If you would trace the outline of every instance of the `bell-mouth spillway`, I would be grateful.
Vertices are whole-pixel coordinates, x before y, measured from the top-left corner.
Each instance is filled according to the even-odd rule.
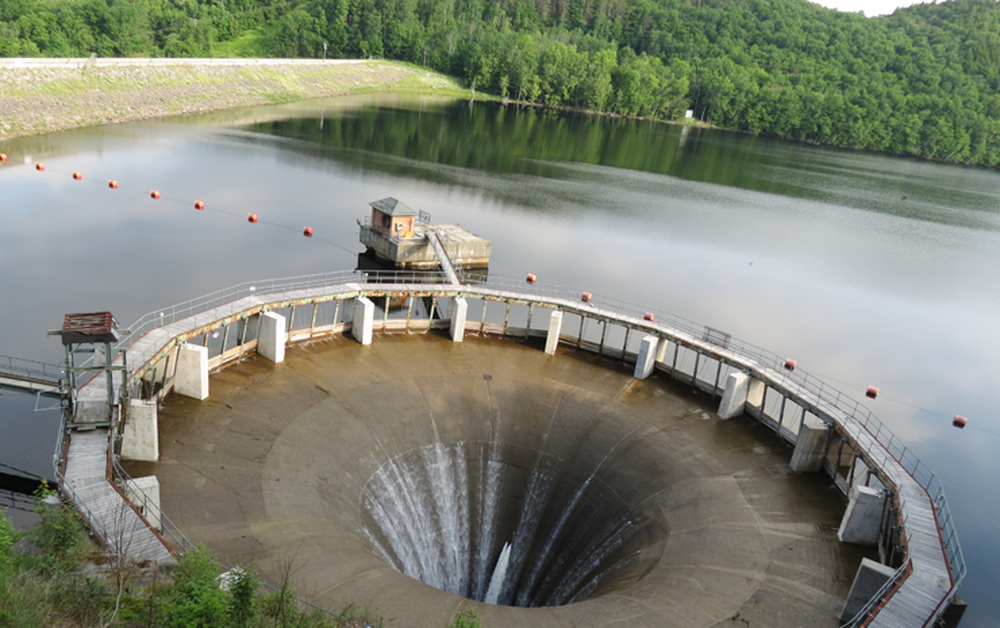
[[[350,602],[371,604],[398,625],[446,625],[454,612],[473,598],[470,553],[482,552],[491,571],[504,543],[516,539],[524,502],[544,494],[552,512],[539,518],[520,579],[532,581],[531,556],[543,560],[523,605],[543,608],[478,605],[485,626],[607,626],[626,619],[637,626],[710,626],[730,618],[798,617],[803,625],[833,626],[864,550],[837,542],[835,532],[844,504],[823,476],[789,472],[787,447],[765,428],[746,420],[719,421],[705,396],[667,378],[636,381],[622,364],[572,349],[549,357],[535,343],[471,337],[459,345],[435,334],[378,336],[369,348],[343,337],[295,347],[280,366],[256,358],[213,374],[211,397],[203,402],[171,395],[160,413],[161,458],[158,463],[128,463],[134,474],[156,473],[164,509],[190,538],[203,542],[227,564],[252,564],[272,580],[293,562],[296,588],[308,601],[334,609]],[[504,467],[495,505],[507,514],[496,517],[488,548],[449,547],[436,535],[432,557],[450,553],[462,568],[452,579],[469,579],[469,589],[449,593],[444,586],[404,575],[393,550],[384,547],[386,534],[375,519],[411,516],[410,512],[372,514],[400,471],[416,482],[432,479],[427,467],[437,464],[442,476],[465,467],[464,488],[490,480],[479,469],[492,458]],[[572,573],[573,567],[553,568],[556,563],[587,557],[597,560],[596,577],[556,597],[553,584]],[[633,529],[611,552],[585,549],[589,529],[596,544],[615,536],[614,526]],[[539,549],[560,526],[569,535],[546,560]],[[531,490],[531,473],[552,479],[550,490]],[[518,605],[516,585],[500,603]],[[448,507],[425,496],[432,513]],[[441,535],[459,538],[462,532],[445,527]],[[488,505],[474,500],[468,512]]]
[[[635,314],[634,306],[596,306],[592,294],[512,289],[509,281],[491,278],[487,285],[330,273],[241,285],[144,316],[103,353],[128,349],[98,373],[72,385],[71,412],[57,463],[59,485],[111,549],[135,559],[171,563],[170,553],[191,545],[159,507],[161,474],[163,506],[190,536],[216,550],[225,563],[254,563],[267,581],[294,576],[294,585],[311,603],[375,602],[390,622],[405,616],[414,625],[445,625],[458,607],[475,602],[429,586],[394,569],[377,532],[365,534],[364,488],[386,463],[414,452],[498,442],[499,448],[535,452],[537,460],[574,441],[574,435],[527,427],[549,416],[551,425],[582,430],[576,436],[609,429],[598,456],[585,457],[578,472],[590,478],[651,459],[655,463],[635,476],[659,485],[637,509],[667,533],[643,547],[649,567],[623,577],[601,569],[587,600],[540,608],[478,604],[484,620],[493,625],[722,625],[735,619],[770,624],[775,616],[809,626],[832,626],[863,550],[837,541],[856,503],[854,487],[886,489],[876,532],[879,557],[895,571],[850,624],[892,625],[901,616],[925,617],[934,622],[952,598],[966,568],[940,483],[868,409],[797,368],[795,362],[668,314]],[[581,398],[595,413],[553,423],[546,409]],[[614,454],[634,433],[642,447],[625,457]],[[505,540],[497,564],[519,562]],[[67,357],[67,373],[95,370]],[[118,460],[157,460],[157,464],[129,463],[132,481]],[[592,491],[587,480],[566,492],[583,496]],[[554,603],[529,585],[534,603]],[[850,490],[851,500],[846,514],[838,494]],[[131,508],[107,508],[131,495]],[[498,596],[492,575],[486,599]],[[524,391],[546,391],[534,401]]]
[[[361,498],[363,530],[379,556],[396,569],[437,588],[478,601],[522,607],[555,606],[582,601],[625,586],[647,574],[660,559],[669,530],[664,514],[653,497],[665,487],[634,469],[654,470],[656,461],[642,441],[645,430],[638,428],[614,442],[614,434],[551,428],[558,421],[554,412],[548,428],[557,434],[536,431],[534,448],[511,446],[493,436],[488,442],[461,441],[449,445],[438,441],[395,456],[383,464],[367,482]],[[594,414],[574,407],[567,423],[592,423]],[[545,422],[522,416],[509,419],[531,429],[545,427]],[[492,425],[501,429],[499,417]],[[618,459],[628,457],[627,466]]]

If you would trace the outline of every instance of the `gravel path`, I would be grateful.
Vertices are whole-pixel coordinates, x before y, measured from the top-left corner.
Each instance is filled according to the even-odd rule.
[[[461,88],[452,79],[417,67],[385,61],[214,60],[193,60],[76,59],[60,60],[0,59],[0,140],[73,128],[122,122],[337,95],[366,90],[456,90]]]

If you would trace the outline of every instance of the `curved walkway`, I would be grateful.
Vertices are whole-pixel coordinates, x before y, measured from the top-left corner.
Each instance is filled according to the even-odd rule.
[[[798,372],[793,374],[781,369],[781,361],[761,350],[698,333],[699,328],[673,316],[654,322],[646,316],[626,314],[628,307],[603,308],[571,298],[533,293],[500,284],[485,286],[426,284],[349,284],[350,273],[321,275],[274,282],[269,286],[242,285],[175,308],[168,313],[140,321],[124,344],[130,345],[130,364],[139,364],[131,375],[137,379],[164,362],[179,343],[220,328],[227,326],[269,310],[312,304],[314,325],[298,336],[313,337],[319,304],[336,300],[339,311],[341,301],[363,296],[408,297],[424,295],[435,300],[462,297],[507,303],[507,312],[502,329],[505,333],[512,304],[529,305],[529,321],[535,306],[579,316],[582,331],[584,320],[593,320],[604,325],[597,350],[603,352],[609,324],[626,329],[623,351],[628,351],[629,332],[654,335],[695,354],[695,371],[687,377],[694,385],[717,393],[722,369],[744,371],[836,428],[852,442],[887,485],[893,487],[907,558],[887,602],[869,625],[908,626],[929,625],[950,599],[965,571],[942,491],[938,490],[934,501],[912,474],[928,473],[865,409]],[[714,382],[699,380],[698,358],[715,360]],[[342,331],[348,326],[336,318],[325,334]],[[657,368],[679,374],[674,366],[659,361]],[[469,329],[485,328],[486,311],[482,323],[466,323]],[[933,475],[923,483],[935,487]],[[408,313],[405,328],[411,326]]]

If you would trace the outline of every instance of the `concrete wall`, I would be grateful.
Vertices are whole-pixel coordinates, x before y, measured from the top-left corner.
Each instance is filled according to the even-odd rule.
[[[856,485],[851,490],[851,496],[837,533],[840,542],[853,543],[864,545],[875,545],[878,540],[878,535],[885,506],[886,494],[876,489]]]
[[[654,369],[657,350],[660,340],[657,336],[647,335],[642,339],[634,371],[634,377],[638,379],[647,379]]]
[[[558,346],[563,319],[563,312],[556,310],[551,313],[548,329],[545,348],[544,352],[550,355],[554,355]]]
[[[813,415],[807,415],[802,424],[798,434],[790,464],[793,472],[813,472],[821,470],[825,459],[831,431],[828,425]]]
[[[179,348],[177,359],[177,366],[174,381],[175,392],[181,395],[203,400],[209,396],[209,382],[208,371],[209,351],[207,347],[186,344]]]
[[[757,409],[761,409],[764,397],[765,385],[763,381],[749,377],[746,373],[734,372],[727,377],[719,407],[718,416],[723,419],[728,419],[741,415],[748,405]]]
[[[458,297],[453,300],[452,314],[450,320],[450,333],[451,339],[455,342],[460,342],[463,340],[466,324],[468,309],[468,303],[466,299]]]
[[[729,419],[740,415],[743,413],[747,397],[750,378],[745,373],[738,372],[734,373],[730,373],[726,381],[720,403],[717,413],[720,419]]]
[[[851,589],[840,616],[840,622],[849,622],[863,608],[896,571],[892,568],[867,558],[863,558],[855,577]]]
[[[284,362],[287,336],[286,318],[274,312],[266,312],[261,315],[260,322],[260,329],[258,337],[257,352],[263,357],[276,363]]]
[[[132,503],[155,529],[162,531],[159,482],[155,475],[151,475],[132,479],[125,484],[125,494]]]
[[[358,297],[355,301],[352,326],[351,331],[352,335],[357,341],[363,345],[370,345],[372,341],[374,318],[374,303],[366,297]]]
[[[156,462],[159,456],[157,405],[155,401],[149,402],[139,400],[131,400],[129,420],[126,422],[123,434],[121,454],[122,458],[129,460]]]

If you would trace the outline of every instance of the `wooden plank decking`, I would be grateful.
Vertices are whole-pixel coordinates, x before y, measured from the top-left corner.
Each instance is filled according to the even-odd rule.
[[[91,430],[70,432],[62,483],[64,491],[87,520],[91,528],[112,552],[138,563],[150,562],[161,564],[173,564],[175,559],[162,541],[146,524],[112,484],[107,475],[110,431],[105,427]]]

